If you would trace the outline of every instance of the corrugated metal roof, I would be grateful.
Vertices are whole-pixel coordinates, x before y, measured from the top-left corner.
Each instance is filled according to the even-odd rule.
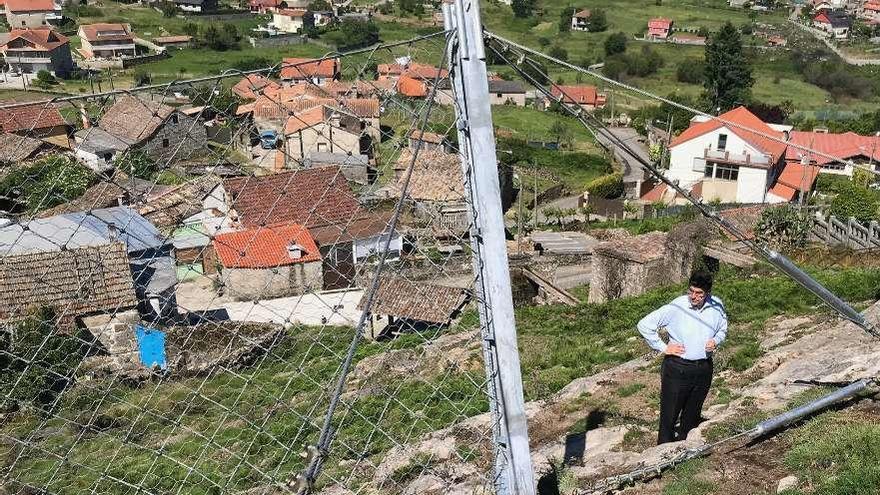
[[[129,207],[112,207],[84,212],[68,213],[45,218],[34,219],[24,224],[17,223],[0,228],[0,256],[63,250],[82,247],[107,245],[115,241],[110,232],[112,224],[119,231],[115,239],[126,244],[129,253],[159,248],[165,245],[166,241],[151,223]]]

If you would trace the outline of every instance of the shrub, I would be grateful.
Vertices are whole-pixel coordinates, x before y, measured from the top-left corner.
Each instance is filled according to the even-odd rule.
[[[875,193],[867,189],[851,183],[850,185],[838,193],[831,203],[830,210],[831,214],[840,218],[845,219],[852,217],[861,222],[867,222],[877,219],[880,203]]]
[[[116,158],[114,165],[118,170],[124,171],[128,175],[143,179],[153,179],[158,172],[158,164],[144,151],[139,150],[127,152],[121,155]]]
[[[763,212],[755,229],[756,238],[772,248],[784,251],[805,246],[812,226],[812,220],[808,214],[801,211],[791,205],[785,205],[780,207],[768,208]]]
[[[143,69],[136,69],[133,75],[133,81],[135,87],[145,86],[149,84],[152,80],[152,75],[147,71]]]
[[[15,169],[0,180],[0,195],[4,202],[10,202],[11,209],[34,212],[49,208],[76,198],[80,197],[95,178],[94,172],[64,155],[51,155],[30,165]]]
[[[587,28],[589,32],[601,32],[605,31],[608,27],[608,23],[605,11],[601,9],[595,9],[591,11],[591,15],[587,20]]]
[[[676,78],[678,82],[693,84],[702,84],[705,70],[705,61],[688,60],[679,64],[676,71]]]
[[[604,50],[606,57],[625,52],[627,47],[627,35],[621,31],[610,35],[604,42]]]
[[[557,58],[564,61],[568,61],[568,52],[562,47],[558,45],[554,45],[549,51],[548,54],[552,57]]]
[[[594,180],[587,185],[587,190],[590,195],[594,195],[598,197],[608,199],[617,198],[623,195],[624,189],[623,178],[622,174],[617,173],[613,173],[598,178]]]

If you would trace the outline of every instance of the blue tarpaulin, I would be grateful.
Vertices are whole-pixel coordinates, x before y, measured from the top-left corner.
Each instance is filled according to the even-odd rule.
[[[136,325],[136,336],[138,341],[140,358],[142,364],[151,369],[156,366],[166,370],[165,338],[165,334],[159,330]]]

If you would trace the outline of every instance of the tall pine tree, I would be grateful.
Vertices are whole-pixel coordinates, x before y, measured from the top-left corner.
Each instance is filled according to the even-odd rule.
[[[740,105],[748,104],[751,94],[751,88],[754,83],[750,61],[744,52],[739,31],[729,21],[706,43],[705,54],[705,71],[704,80],[705,96],[714,111],[717,107],[723,112]]]

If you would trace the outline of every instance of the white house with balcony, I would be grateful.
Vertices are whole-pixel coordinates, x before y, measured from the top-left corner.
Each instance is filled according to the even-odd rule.
[[[687,189],[700,191],[701,196],[707,201],[718,200],[729,203],[776,203],[788,200],[773,193],[773,189],[785,166],[786,140],[791,127],[767,124],[743,107],[739,107],[715,118],[697,116],[691,122],[691,126],[670,142],[670,167],[666,175]]]

